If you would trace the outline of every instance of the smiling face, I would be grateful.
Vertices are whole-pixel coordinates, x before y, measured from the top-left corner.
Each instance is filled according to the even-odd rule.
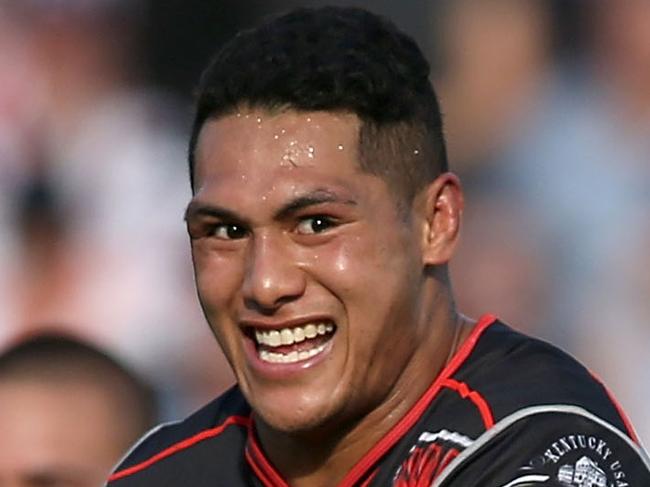
[[[431,328],[421,318],[423,281],[422,222],[411,207],[409,216],[398,210],[396,198],[384,179],[361,171],[356,160],[359,123],[357,116],[327,112],[301,113],[290,111],[274,114],[263,111],[245,111],[205,123],[196,149],[195,194],[186,215],[191,240],[197,287],[204,313],[235,373],[240,388],[260,418],[273,429],[288,432],[309,431],[319,427],[330,427],[361,417],[388,401],[399,401],[404,371],[409,369]]]

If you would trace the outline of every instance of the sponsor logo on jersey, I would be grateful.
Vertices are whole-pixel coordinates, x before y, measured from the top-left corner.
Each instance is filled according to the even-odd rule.
[[[559,484],[566,487],[629,487],[623,465],[606,441],[594,435],[570,434],[559,438],[548,446],[541,455],[531,460],[525,470],[533,470],[551,472]]]

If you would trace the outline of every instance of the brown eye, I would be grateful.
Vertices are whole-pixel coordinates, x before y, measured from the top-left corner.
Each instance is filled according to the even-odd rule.
[[[305,218],[300,221],[297,227],[297,232],[301,234],[315,234],[323,232],[336,225],[329,217],[321,215],[314,216]]]
[[[215,226],[211,234],[214,237],[225,240],[230,240],[241,239],[246,237],[248,233],[246,229],[242,226],[237,224],[220,224]]]

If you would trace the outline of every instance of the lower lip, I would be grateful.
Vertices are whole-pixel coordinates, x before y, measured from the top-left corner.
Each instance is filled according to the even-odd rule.
[[[314,367],[325,360],[330,354],[332,349],[334,338],[333,334],[325,344],[325,348],[319,353],[306,359],[291,363],[277,363],[264,361],[259,356],[255,342],[246,336],[244,347],[247,359],[252,369],[259,374],[272,379],[284,379],[303,372]]]

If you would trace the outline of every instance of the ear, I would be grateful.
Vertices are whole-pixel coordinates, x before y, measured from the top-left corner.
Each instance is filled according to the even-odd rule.
[[[422,256],[424,265],[440,265],[448,263],[454,252],[459,239],[460,227],[464,205],[464,198],[459,178],[452,173],[446,172],[437,177],[424,191],[422,204],[425,205],[422,209],[424,213],[422,240]]]

